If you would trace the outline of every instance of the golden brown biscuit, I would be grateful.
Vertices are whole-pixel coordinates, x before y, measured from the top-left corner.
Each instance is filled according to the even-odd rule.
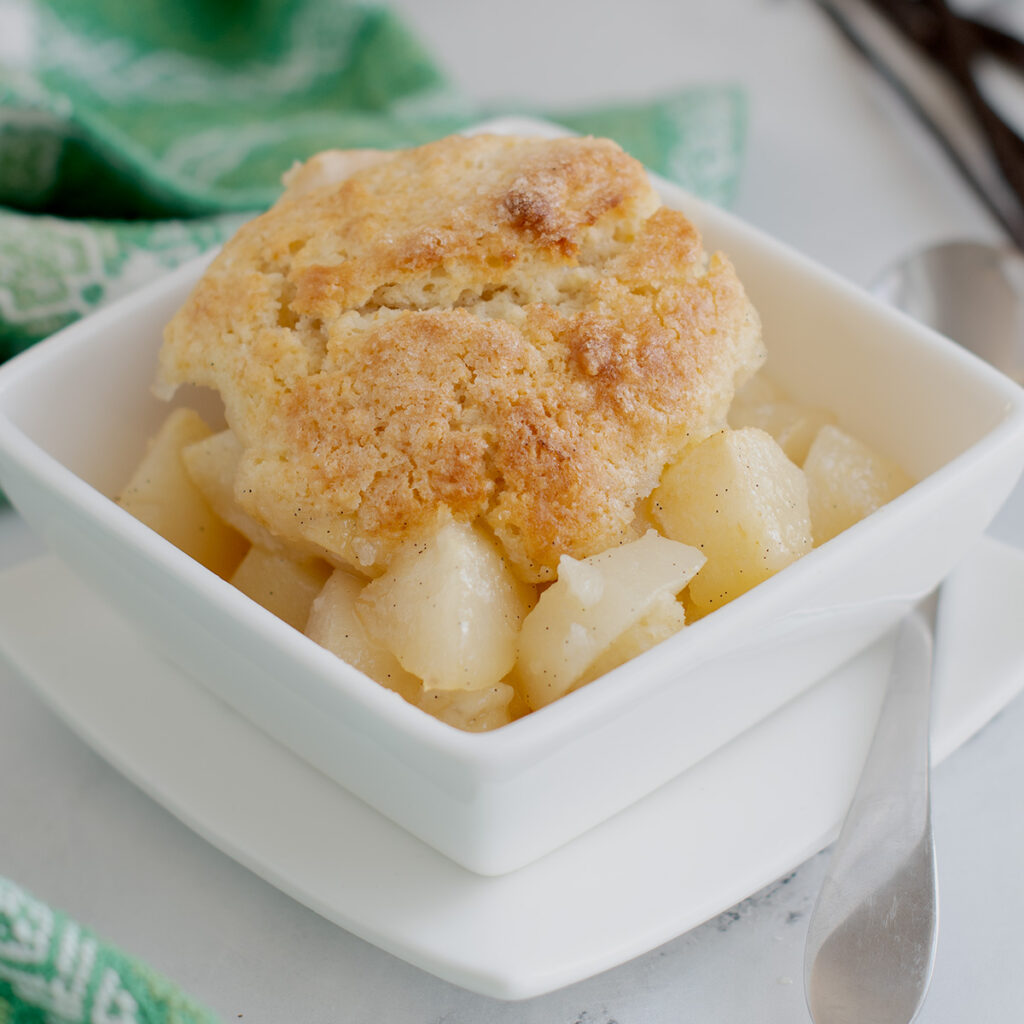
[[[304,162],[296,164],[283,175],[282,182],[286,187],[280,199],[289,200],[320,187],[339,183],[358,171],[378,164],[394,155],[391,151],[361,149],[357,150],[329,150],[316,154]]]
[[[228,420],[245,448],[235,492],[244,509],[284,540],[321,548],[336,560],[372,574],[381,571],[401,542],[431,533],[445,519],[485,519],[503,544],[516,571],[527,581],[551,578],[561,553],[584,557],[618,542],[628,531],[638,501],[653,489],[665,464],[723,420],[735,388],[764,360],[758,320],[730,264],[721,255],[705,256],[696,228],[680,213],[661,207],[640,165],[609,141],[583,138],[550,140],[481,136],[451,138],[397,154],[357,157],[370,165],[356,170],[336,155],[293,173],[288,193],[228,243],[167,329],[160,363],[164,392],[186,381],[219,390]]]

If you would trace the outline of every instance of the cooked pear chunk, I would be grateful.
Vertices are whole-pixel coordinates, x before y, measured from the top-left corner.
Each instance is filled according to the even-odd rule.
[[[489,731],[509,723],[512,719],[510,706],[515,694],[513,687],[505,683],[498,683],[492,686],[473,690],[425,689],[417,701],[418,706],[443,722],[465,731],[478,732]]]
[[[183,449],[210,436],[211,430],[194,410],[183,408],[170,413],[151,442],[145,455],[117,500],[124,509],[212,571],[225,578],[232,574],[245,554],[248,545],[244,537],[222,521],[187,473],[182,456]]]
[[[814,543],[820,545],[907,490],[914,483],[910,476],[897,464],[835,426],[826,425],[818,432],[807,457],[804,468],[807,481]]]
[[[686,623],[685,607],[670,593],[660,593],[644,616],[626,630],[590,665],[581,678],[580,686],[609,672],[658,644],[680,630]]]
[[[729,414],[729,425],[734,429],[754,427],[764,430],[776,440],[789,459],[799,466],[804,463],[813,440],[822,426],[835,423],[835,416],[823,409],[803,406],[787,400],[779,400],[771,402],[747,405],[740,404],[733,407]]]
[[[384,574],[365,586],[356,605],[371,637],[392,651],[405,669],[421,679],[428,690],[477,690],[495,686],[509,671],[515,663],[517,634],[534,598],[534,590],[517,580],[493,539],[479,528],[453,522],[444,526],[428,541],[409,544],[400,550]]]
[[[806,482],[802,470],[791,462],[771,435],[754,427],[734,431],[726,430],[711,436],[667,469],[651,500],[652,513],[668,537],[698,547],[707,556],[707,563],[688,586],[689,602],[701,614],[706,614],[742,594],[802,556],[812,548],[811,524]]]
[[[330,566],[319,560],[295,560],[281,554],[252,546],[229,581],[248,596],[298,630],[304,630],[314,601],[330,575]]]
[[[783,400],[787,397],[781,388],[762,370],[751,377],[738,389],[733,399],[732,407],[761,405]]]
[[[665,619],[662,602],[666,594],[671,601],[704,563],[704,556],[694,548],[666,539],[652,530],[638,540],[578,561],[566,555],[559,562],[558,579],[544,591],[535,609],[525,618],[520,639],[517,672],[527,704],[534,709],[545,706],[596,675],[591,666],[603,665],[606,671],[643,649],[644,629],[635,627],[653,613]],[[655,626],[646,637],[653,644],[667,635],[665,629]],[[681,615],[672,620],[676,627],[683,625]]]
[[[824,425],[837,422],[835,416],[827,410],[793,401],[787,393],[762,372],[747,381],[737,393],[728,414],[729,428],[757,427],[772,435],[784,450],[788,458],[798,465],[802,465],[817,431]]]
[[[371,638],[357,612],[356,601],[368,581],[342,569],[336,569],[313,602],[305,630],[307,636],[380,684],[395,691],[410,702],[416,702],[422,688],[419,680],[404,669],[391,651]]]
[[[269,551],[282,550],[282,545],[268,531],[242,510],[235,498],[234,483],[243,450],[241,444],[231,430],[224,430],[183,448],[182,457],[188,474],[220,518],[246,537],[253,544]]]

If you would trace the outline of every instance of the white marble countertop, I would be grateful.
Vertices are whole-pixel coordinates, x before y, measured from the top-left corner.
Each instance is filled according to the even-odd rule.
[[[108,939],[146,959],[228,1020],[312,1024],[382,1020],[392,1024],[649,1024],[716,1021],[807,1022],[801,980],[804,930],[825,865],[821,855],[713,921],[633,962],[551,995],[511,1005],[474,995],[431,977],[325,922],[217,852],[124,780],[44,709],[25,683],[0,666],[0,872],[81,919]],[[632,0],[627,5],[527,0],[501,7],[472,0],[396,3],[466,93],[483,100],[515,100],[539,110],[650,95],[699,81],[739,82],[750,94],[750,120],[746,167],[736,208],[740,215],[862,285],[902,254],[928,242],[955,237],[997,238],[997,231],[928,141],[838,39],[811,3],[800,0]],[[1024,1004],[1024,879],[1024,803],[1024,699],[1019,699],[935,772],[934,816],[943,904],[936,977],[919,1021],[925,1024],[1015,1020]],[[0,568],[42,550],[14,513],[0,510]],[[993,531],[1024,548],[1024,490],[1018,489]]]

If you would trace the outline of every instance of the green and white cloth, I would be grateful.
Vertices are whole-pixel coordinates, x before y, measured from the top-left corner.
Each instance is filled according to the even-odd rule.
[[[0,1024],[208,1024],[216,1024],[216,1017],[184,995],[176,986],[136,960],[107,944],[66,916],[50,908],[8,880],[0,877]]]
[[[386,10],[330,0],[260,0],[241,7],[226,0],[53,0],[49,3],[0,0],[0,25],[25,37],[19,66],[0,66],[0,360],[229,236],[246,216],[269,205],[280,191],[280,176],[294,161],[326,148],[404,146],[435,139],[499,111],[479,109],[452,90],[425,50],[398,19]],[[744,98],[734,87],[698,86],[646,103],[599,110],[543,113],[577,131],[613,137],[647,165],[720,205],[729,203],[736,184],[744,133]]]
[[[329,0],[148,0],[0,0],[0,51],[9,57],[0,63],[0,361],[231,235],[244,219],[274,201],[281,175],[294,161],[326,148],[405,146],[425,142],[504,111],[480,108],[454,92],[427,52],[388,10]],[[0,877],[0,1024],[198,1024],[215,1020],[162,979]],[[651,101],[598,110],[538,112],[579,132],[612,137],[650,167],[717,204],[728,205],[736,187],[745,129],[744,96],[733,87],[700,85]]]

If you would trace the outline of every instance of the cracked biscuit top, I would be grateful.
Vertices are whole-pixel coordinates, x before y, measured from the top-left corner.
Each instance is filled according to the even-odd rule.
[[[561,553],[584,557],[628,538],[638,504],[655,486],[665,465],[724,421],[734,390],[764,360],[758,320],[731,265],[722,255],[705,256],[697,230],[681,213],[662,207],[641,166],[608,140],[456,136],[408,151],[325,153],[290,173],[283,198],[229,241],[166,330],[159,371],[164,394],[185,382],[216,388],[244,452],[234,487],[241,506],[283,541],[370,574],[381,572],[401,543],[426,537],[450,519],[488,523],[523,580],[552,579]]]

